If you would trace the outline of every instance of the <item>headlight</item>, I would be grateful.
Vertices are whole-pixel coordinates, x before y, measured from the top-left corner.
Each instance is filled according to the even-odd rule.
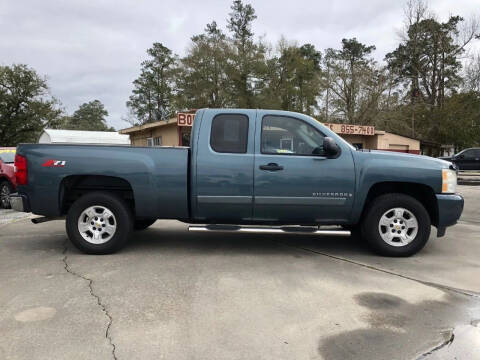
[[[454,193],[456,192],[457,180],[457,175],[455,170],[447,169],[442,169],[442,193]]]

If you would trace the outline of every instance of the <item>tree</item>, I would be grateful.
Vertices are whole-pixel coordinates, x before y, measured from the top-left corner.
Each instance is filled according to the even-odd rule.
[[[446,98],[442,108],[435,108],[433,112],[429,112],[428,116],[433,117],[433,121],[439,124],[436,136],[436,140],[444,144],[453,144],[456,150],[471,146],[476,146],[480,145],[480,122],[479,118],[480,110],[480,93],[473,92],[457,93]]]
[[[0,66],[0,144],[3,146],[15,146],[19,143],[24,142],[36,142],[43,129],[47,127],[55,127],[60,120],[61,110],[58,106],[59,102],[50,96],[46,80],[38,75],[36,71],[26,65],[19,64],[10,66]]]
[[[460,57],[465,51],[466,45],[476,37],[476,29],[471,27],[467,34],[460,35],[460,23],[465,20],[459,16],[451,16],[447,22],[440,23],[432,17],[423,19],[410,25],[407,34],[407,38],[392,52],[385,56],[390,69],[397,75],[398,82],[408,84],[411,101],[421,100],[432,106],[442,106],[446,95],[455,91],[461,83],[459,73],[461,69]]]
[[[377,68],[376,64],[370,56],[375,49],[374,45],[368,46],[359,42],[355,38],[350,39],[342,39],[342,49],[327,49],[324,61],[323,84],[327,91],[326,107],[328,108],[327,117],[333,116],[345,122],[355,124],[368,124],[373,122],[377,112],[380,98],[386,87],[386,77],[382,69]]]
[[[146,51],[150,58],[141,64],[141,73],[138,79],[133,82],[134,86],[132,94],[127,102],[127,107],[130,108],[137,118],[140,124],[168,119],[174,113],[174,101],[175,77],[177,70],[177,56],[172,54],[172,51],[160,43],[154,43],[152,47]]]
[[[232,10],[227,21],[227,27],[230,31],[233,37],[233,51],[230,58],[229,77],[231,84],[231,97],[234,102],[233,106],[251,108],[255,107],[255,88],[257,84],[259,76],[259,72],[263,69],[265,50],[264,46],[260,43],[255,43],[253,38],[252,23],[257,18],[254,8],[249,4],[245,4],[240,0],[234,0],[230,10]]]
[[[309,44],[302,45],[300,47],[293,43],[289,44],[286,40],[282,39],[279,43],[278,48],[278,55],[267,61],[267,68],[266,77],[260,82],[265,85],[259,96],[260,105],[267,105],[261,107],[274,108],[300,112],[312,115],[318,107],[317,99],[320,90],[319,81],[321,53],[317,51],[313,45]]]
[[[468,91],[472,91],[480,93],[480,53],[475,54],[466,65],[463,79],[464,81],[464,88]]]
[[[403,85],[405,89],[404,98],[409,104],[410,119],[412,136],[418,136],[436,141],[442,141],[442,134],[447,129],[442,129],[445,123],[442,109],[452,96],[458,92],[462,83],[461,74],[462,63],[461,58],[467,45],[478,36],[478,24],[474,19],[465,22],[463,18],[458,16],[450,16],[447,22],[439,22],[433,14],[429,14],[425,4],[420,0],[408,2],[406,28],[402,41],[396,49],[385,57],[390,71],[394,76],[397,84]]]
[[[225,107],[230,105],[229,93],[228,92],[229,82],[227,77],[228,65],[228,59],[231,49],[225,34],[218,27],[215,21],[207,25],[204,34],[197,35],[192,37],[192,43],[185,57],[181,59],[181,65],[177,81],[179,90],[178,101],[179,108],[187,109],[206,107]]]
[[[94,100],[87,103],[85,103],[79,106],[78,110],[75,111],[73,115],[66,120],[65,129],[76,130],[101,131],[115,131],[115,129],[107,126],[106,119],[108,115],[108,111],[104,107],[103,103],[98,100]]]

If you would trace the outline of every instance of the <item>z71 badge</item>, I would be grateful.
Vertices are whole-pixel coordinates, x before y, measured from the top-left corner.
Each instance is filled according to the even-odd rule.
[[[46,162],[41,165],[44,167],[63,167],[66,165],[66,161],[60,160],[47,160]]]

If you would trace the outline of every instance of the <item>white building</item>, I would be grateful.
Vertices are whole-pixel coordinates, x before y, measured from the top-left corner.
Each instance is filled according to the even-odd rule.
[[[49,144],[78,144],[101,145],[131,145],[129,135],[124,135],[117,132],[91,131],[67,130],[45,129],[39,139],[38,143]]]

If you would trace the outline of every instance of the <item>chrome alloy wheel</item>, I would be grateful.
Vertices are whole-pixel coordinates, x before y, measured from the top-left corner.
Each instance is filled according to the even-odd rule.
[[[82,237],[88,242],[94,244],[103,244],[110,240],[115,234],[117,227],[117,223],[114,215],[109,209],[103,206],[91,206],[84,210],[79,217],[78,222],[78,230]]]
[[[10,189],[7,183],[3,183],[5,184],[0,188],[0,201],[3,208],[9,208],[10,206]]]
[[[392,208],[384,213],[380,219],[378,228],[381,238],[389,245],[397,247],[405,246],[415,239],[418,232],[418,221],[411,211],[404,208]]]

